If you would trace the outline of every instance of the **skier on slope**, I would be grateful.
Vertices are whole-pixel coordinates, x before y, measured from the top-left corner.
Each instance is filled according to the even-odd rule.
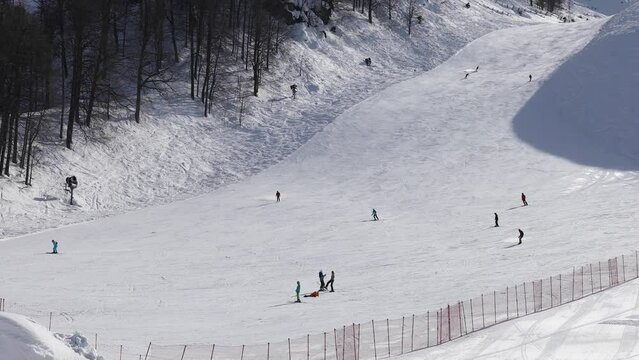
[[[373,208],[371,216],[372,214],[373,218],[373,221],[376,221],[380,219],[378,218],[376,210]]]
[[[319,271],[320,287],[320,291],[325,291],[326,289],[324,280],[325,276],[325,275],[322,270]]]
[[[52,254],[57,254],[58,252],[57,250],[58,246],[58,242],[54,240],[52,240],[52,245],[53,247]]]
[[[299,281],[297,281],[296,292],[296,301],[297,303],[301,303],[300,297],[301,285]]]
[[[276,202],[280,202],[280,197],[281,195],[279,191],[276,191]]]
[[[522,191],[521,197],[522,203],[523,201],[523,206],[528,206],[527,199],[526,201],[526,196]]]
[[[499,220],[498,215],[495,211],[494,215],[495,227],[499,227],[498,220]]]
[[[529,82],[533,81],[532,80],[532,76],[530,73],[529,78]]]
[[[331,289],[330,292],[334,292],[333,285],[335,277],[334,271],[331,271],[331,275],[330,279],[326,284],[325,288],[328,289],[329,286],[329,284]]]
[[[522,244],[522,239],[524,235],[524,232],[520,229],[518,229],[519,233],[519,237],[518,238],[519,242],[518,243],[519,245]]]

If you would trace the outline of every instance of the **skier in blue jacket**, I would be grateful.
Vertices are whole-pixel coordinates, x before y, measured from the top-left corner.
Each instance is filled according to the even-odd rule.
[[[301,285],[299,281],[297,281],[296,294],[296,302],[299,303],[301,302],[300,297]]]
[[[54,240],[52,240],[53,249],[52,253],[55,254],[59,253],[58,252],[57,249],[58,245],[58,242]]]

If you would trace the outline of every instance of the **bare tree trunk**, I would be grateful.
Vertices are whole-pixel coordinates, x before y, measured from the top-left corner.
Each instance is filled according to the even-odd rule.
[[[254,0],[255,2],[254,18],[255,18],[254,24],[255,28],[253,55],[253,95],[258,96],[259,85],[260,83],[260,79],[262,43],[262,26],[261,22],[262,18],[261,7],[262,5],[260,0]]]
[[[247,15],[247,4],[248,0],[244,0],[243,24],[242,27],[242,40],[241,44],[242,48],[241,53],[241,59],[245,61],[245,44]]]
[[[216,52],[216,56],[214,64],[212,78],[209,85],[209,92],[207,96],[209,100],[208,104],[209,108],[209,113],[210,111],[212,102],[214,98],[214,93],[216,84],[217,76],[217,71],[219,59],[222,47],[222,42],[220,37],[218,40],[218,46]]]
[[[20,117],[19,108],[17,108],[17,111],[14,119],[13,128],[13,141],[12,145],[13,145],[12,157],[11,162],[15,164],[19,163],[18,162],[17,153],[18,155],[18,138],[19,140],[18,133],[19,123]]]
[[[174,5],[173,0],[169,0],[169,12],[170,10],[169,16],[169,20],[171,35],[173,49],[174,57],[174,61],[175,63],[179,62],[178,52],[177,47],[176,33],[175,26],[174,9]]]
[[[201,99],[204,104],[204,116],[207,117],[208,113],[208,92],[209,80],[211,68],[211,49],[212,43],[213,23],[212,14],[210,11],[207,29],[206,59],[205,74],[204,81],[202,89]]]
[[[163,45],[164,37],[164,29],[165,9],[165,5],[164,0],[155,0],[154,32],[155,40],[155,69],[159,72],[162,66],[162,62],[164,57],[164,49]]]
[[[126,42],[126,32],[128,23],[128,19],[129,1],[127,0],[123,0],[125,4],[124,16],[122,34],[123,34],[122,39],[122,56],[125,56]]]
[[[195,73],[196,75],[195,66],[195,58],[194,35],[194,29],[193,24],[194,20],[194,16],[193,4],[189,8],[189,36],[186,38],[190,38],[190,63],[191,97],[194,101],[195,97]]]
[[[203,34],[203,22],[204,14],[200,14],[197,18],[198,18],[197,25],[196,39],[195,60],[194,67],[196,84],[195,85],[195,94],[199,93],[200,68],[201,68],[200,60],[200,56]]]
[[[141,96],[143,85],[143,74],[145,62],[145,56],[147,44],[149,39],[148,20],[149,15],[148,14],[147,0],[140,0],[140,18],[141,26],[140,33],[141,31],[140,47],[136,80],[136,90],[135,117],[135,122],[140,123]]]
[[[12,113],[10,117],[9,118],[8,129],[9,127],[8,133],[8,137],[6,147],[6,160],[5,164],[4,173],[6,176],[10,176],[10,162],[12,146],[13,137],[12,132],[11,130],[15,121],[15,114]]]
[[[66,78],[68,76],[68,72],[66,56],[65,42],[65,38],[64,13],[64,0],[57,0],[58,24],[60,35],[61,55],[60,53],[63,72],[63,78]]]
[[[68,149],[72,149],[73,137],[73,130],[75,121],[79,119],[80,97],[82,77],[83,57],[83,47],[82,45],[84,32],[84,28],[79,27],[75,30],[74,42],[73,71],[72,75],[71,94],[67,127],[66,142],[66,146]]]
[[[109,19],[111,4],[111,0],[105,0],[103,3],[101,21],[101,29],[99,45],[94,68],[94,72],[92,77],[89,98],[89,102],[87,108],[86,118],[85,122],[87,126],[91,126],[91,118],[96,95],[96,91],[101,67],[107,55],[107,45],[109,25]]]
[[[64,135],[64,124],[65,106],[66,102],[65,95],[65,90],[66,86],[65,81],[65,77],[63,72],[61,72],[61,102],[60,121],[59,134],[59,138],[62,139]]]
[[[266,63],[265,68],[268,73],[269,70],[271,50],[272,36],[273,36],[272,32],[273,22],[274,21],[269,15],[268,31],[267,35],[266,54]]]

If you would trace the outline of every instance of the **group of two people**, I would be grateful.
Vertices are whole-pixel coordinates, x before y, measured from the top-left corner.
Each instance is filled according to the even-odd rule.
[[[320,291],[326,291],[330,288],[330,292],[334,292],[333,283],[334,285],[335,276],[334,271],[331,271],[331,275],[329,281],[325,282],[326,273],[325,275],[321,269],[319,273],[320,285],[320,289],[309,294],[304,295],[304,297],[318,297]],[[296,294],[296,302],[301,302],[300,298],[301,286],[300,281],[297,281]]]

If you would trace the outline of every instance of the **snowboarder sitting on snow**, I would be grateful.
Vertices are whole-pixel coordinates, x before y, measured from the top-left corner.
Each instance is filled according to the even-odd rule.
[[[276,191],[276,202],[280,202],[280,197],[281,195],[279,191]]]
[[[521,197],[522,203],[523,201],[523,206],[528,206],[528,204],[526,200],[526,196],[522,191]]]
[[[518,229],[519,233],[519,235],[518,240],[519,240],[518,244],[522,244],[522,239],[524,235],[524,232],[520,229]]]
[[[58,245],[58,242],[54,240],[52,240],[53,250],[52,249],[52,254],[56,254],[58,253],[57,249]]]
[[[319,291],[315,291],[309,294],[304,295],[304,297],[319,297]]]
[[[299,303],[301,302],[300,297],[301,285],[299,281],[297,281],[296,292],[296,302]]]
[[[496,213],[494,213],[495,227],[499,227],[498,221],[499,217],[498,219],[498,214]]]
[[[319,272],[320,286],[320,291],[325,291],[326,289],[324,280],[325,276],[321,269]]]
[[[334,292],[333,285],[335,277],[334,271],[331,271],[331,275],[330,279],[326,284],[325,288],[328,289],[329,286],[329,284],[331,289],[330,292]]]
[[[377,213],[375,209],[372,210],[372,211],[373,221],[375,221],[379,220],[378,215],[377,217]]]
[[[370,58],[365,58],[365,65],[367,66],[371,66],[372,62],[371,58],[369,57]]]

